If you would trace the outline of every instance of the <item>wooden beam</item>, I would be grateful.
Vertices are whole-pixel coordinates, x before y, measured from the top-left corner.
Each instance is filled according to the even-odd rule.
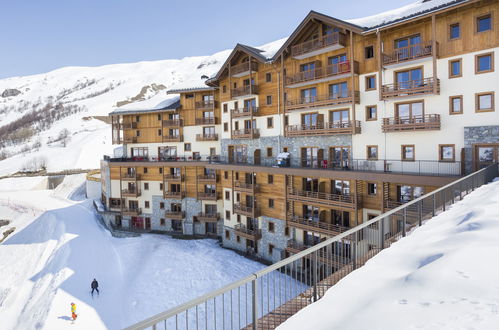
[[[433,94],[436,95],[438,91],[437,87],[438,83],[437,76],[437,55],[436,30],[436,18],[434,13],[431,18],[432,22],[432,50],[433,70],[433,76],[434,80],[433,89]]]
[[[378,65],[378,87],[379,99],[381,102],[382,98],[382,68],[383,70],[382,63],[382,46],[381,35],[381,31],[377,31],[377,44],[378,52],[377,50],[378,57],[377,61]],[[378,115],[379,117],[379,112]]]

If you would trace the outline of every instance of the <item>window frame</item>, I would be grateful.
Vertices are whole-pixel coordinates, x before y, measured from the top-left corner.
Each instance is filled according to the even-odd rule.
[[[275,118],[271,117],[267,117],[267,128],[274,128],[274,121],[273,119]]]
[[[366,159],[369,160],[378,160],[379,156],[379,150],[378,145],[366,145]],[[370,157],[370,151],[372,148],[376,148],[376,157]]]
[[[364,49],[364,59],[367,60],[373,59],[375,58],[375,54],[374,45],[368,45],[370,46],[365,46]],[[372,57],[367,57],[367,50],[368,48],[372,48]]]
[[[490,52],[478,54],[475,55],[475,74],[482,74],[487,73],[494,72],[494,51]],[[490,62],[491,64],[490,69],[479,71],[479,60],[481,57],[485,57],[486,56],[490,56]]]
[[[268,83],[272,82],[272,74],[269,72],[267,72],[265,76],[265,81]]]
[[[448,61],[448,75],[449,79],[457,78],[462,77],[462,58],[457,58]],[[456,62],[460,63],[459,64],[459,74],[455,75],[452,74],[452,64]]]
[[[475,93],[475,112],[479,113],[482,112],[494,112],[495,110],[495,95],[494,91],[488,91],[490,92],[485,92]],[[485,109],[480,109],[479,106],[479,97],[484,95],[491,95],[491,108]]]
[[[454,115],[463,114],[463,95],[457,95],[453,96],[449,96],[449,115]],[[458,112],[453,111],[453,100],[455,99],[460,99],[460,111]]]
[[[462,36],[461,30],[461,26],[460,22],[456,22],[448,24],[448,30],[447,28],[448,34],[448,41],[452,41],[461,39],[461,34]],[[457,25],[459,28],[459,36],[454,38],[452,38],[451,31],[452,31],[452,27]]]
[[[266,105],[272,105],[272,95],[267,95],[266,98]]]
[[[378,194],[378,189],[377,185],[378,186],[377,182],[367,182],[366,191],[368,196],[377,196]],[[369,187],[370,185],[374,185],[375,187],[375,191],[374,193],[370,193],[370,189]]]
[[[366,106],[365,107],[365,120],[368,121],[376,121],[378,119],[377,114],[378,116],[377,105],[368,105]],[[371,108],[375,108],[375,117],[373,118],[369,118],[369,113],[368,109]]]
[[[415,145],[413,144],[407,144],[405,145],[401,145],[401,160],[404,161],[414,161],[416,160],[415,151]],[[405,149],[409,147],[412,147],[413,149],[413,158],[406,158],[405,155]]]
[[[439,144],[438,146],[439,162],[455,162],[456,155],[455,150],[455,144]],[[452,159],[444,159],[442,156],[442,148],[444,147],[452,147]]]
[[[475,16],[474,23],[474,34],[478,34],[492,31],[494,30],[493,17],[492,12],[489,12],[481,14]],[[490,24],[490,29],[482,31],[478,31],[479,23],[478,25],[478,20],[487,17],[485,16],[489,16],[490,18],[491,23]]]
[[[373,75],[369,75],[365,76],[365,91],[372,91],[377,89],[376,86],[376,76],[374,73]],[[368,88],[368,82],[370,78],[373,78],[374,82],[373,84],[375,86],[371,88]]]

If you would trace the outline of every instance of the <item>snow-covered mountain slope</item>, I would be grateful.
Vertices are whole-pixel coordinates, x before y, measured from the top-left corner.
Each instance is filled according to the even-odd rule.
[[[278,328],[282,330],[303,329],[371,329],[375,330],[410,329],[498,329],[499,321],[499,264],[496,259],[499,252],[499,180],[481,187],[447,210],[431,219],[408,236],[395,243],[368,261],[365,266],[351,273],[326,292],[324,297],[296,314]]]
[[[97,67],[66,67],[43,74],[21,77],[15,77],[0,80],[0,128],[17,120],[31,111],[60,103],[64,106],[74,106],[76,113],[63,118],[56,119],[50,128],[37,133],[22,144],[14,145],[0,141],[0,159],[6,156],[12,156],[0,161],[0,176],[18,171],[24,167],[28,169],[45,162],[49,171],[76,168],[99,168],[99,159],[112,151],[110,126],[91,116],[105,116],[119,105],[123,105],[128,102],[148,100],[147,104],[158,104],[167,98],[166,90],[174,86],[198,86],[203,84],[202,75],[211,76],[216,73],[232,50],[225,50],[209,56],[188,57],[178,60],[168,60],[108,65]],[[64,148],[60,142],[46,143],[56,139],[62,129],[69,129],[71,139]],[[284,41],[283,39],[258,47],[266,52],[276,51]],[[2,93],[9,89],[16,90],[22,93],[15,96],[1,97]]]

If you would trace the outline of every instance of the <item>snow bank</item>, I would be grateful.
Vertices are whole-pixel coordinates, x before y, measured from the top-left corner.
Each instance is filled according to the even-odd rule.
[[[363,267],[353,272],[328,291],[322,299],[306,308],[281,325],[279,329],[410,329],[497,329],[499,322],[499,265],[496,261],[499,253],[499,182],[494,182],[478,189],[453,206],[449,210],[435,217],[406,237],[374,257]]]

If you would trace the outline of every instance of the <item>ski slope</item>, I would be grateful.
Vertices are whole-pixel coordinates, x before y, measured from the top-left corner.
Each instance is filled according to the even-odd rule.
[[[382,330],[417,329],[499,329],[499,243],[499,180],[493,183],[482,186],[446,211],[431,219],[407,237],[402,239],[369,260],[365,266],[351,273],[328,291],[322,299],[299,312],[279,327],[280,330],[310,329],[378,329]]]
[[[114,238],[100,224],[95,216],[91,201],[84,199],[80,188],[84,181],[84,175],[67,176],[61,185],[54,190],[40,189],[40,178],[21,178],[0,180],[0,217],[14,220],[9,226],[0,228],[0,232],[15,225],[16,231],[0,245],[0,329],[63,329],[70,326],[70,302],[76,303],[78,318],[71,329],[120,329],[255,272],[264,266],[220,247],[215,240],[177,240],[161,235],[147,235],[131,238]],[[90,283],[94,277],[99,281],[100,297],[92,299],[90,292]]]

